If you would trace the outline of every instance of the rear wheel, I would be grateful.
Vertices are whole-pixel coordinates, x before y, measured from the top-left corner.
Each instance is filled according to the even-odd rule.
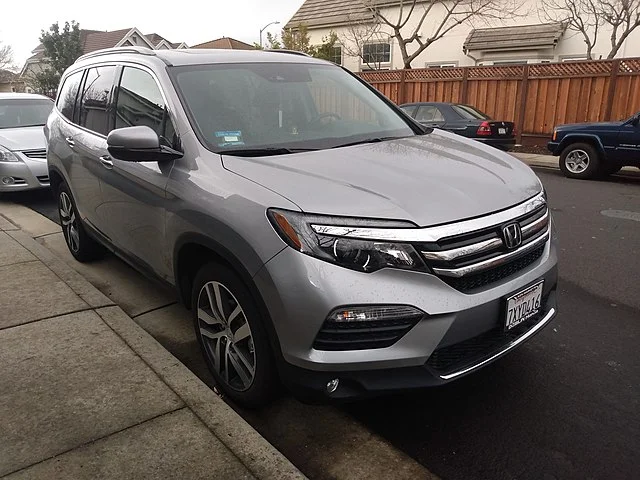
[[[244,406],[253,408],[265,405],[271,400],[278,384],[276,371],[270,346],[260,313],[249,291],[240,278],[230,268],[214,263],[210,263],[201,268],[195,278],[192,294],[192,308],[195,331],[208,367],[216,381],[219,390],[234,401]]]
[[[559,166],[564,175],[569,178],[584,179],[592,179],[600,176],[604,173],[602,170],[602,164],[599,153],[592,145],[584,143],[574,143],[565,148],[560,157]]]
[[[65,182],[60,184],[57,195],[58,199],[58,209],[60,222],[65,240],[69,250],[76,260],[82,262],[86,262],[100,258],[104,253],[105,249],[87,234],[77,213],[76,207],[71,193]]]

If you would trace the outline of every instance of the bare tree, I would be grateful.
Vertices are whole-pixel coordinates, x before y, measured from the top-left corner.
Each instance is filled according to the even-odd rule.
[[[598,13],[603,22],[611,27],[612,31],[610,38],[611,45],[611,49],[607,57],[609,59],[614,58],[628,37],[634,30],[640,26],[640,0],[600,0],[598,3]]]
[[[361,6],[373,14],[371,31],[378,35],[385,31],[389,31],[389,35],[397,41],[402,57],[404,68],[411,68],[411,64],[417,57],[434,43],[444,37],[461,24],[492,19],[498,19],[502,20],[518,16],[522,10],[519,0],[401,0],[391,3],[379,0],[361,0]],[[353,27],[358,29],[365,28],[368,22],[360,19]]]
[[[0,41],[0,70],[7,70],[13,68],[13,48],[9,45],[2,45]]]
[[[345,29],[339,36],[339,40],[345,54],[352,57],[358,57],[367,68],[373,70],[380,69],[381,63],[381,58],[374,55],[364,55],[364,45],[376,43],[385,43],[389,41],[390,35],[386,33],[382,32],[382,25],[371,13],[366,19],[354,11],[347,15],[348,21]]]
[[[599,9],[600,0],[543,0],[541,12],[544,18],[549,21],[564,23],[569,30],[573,31],[582,36],[586,47],[586,55],[589,60],[593,59],[592,51],[597,41],[603,21]]]

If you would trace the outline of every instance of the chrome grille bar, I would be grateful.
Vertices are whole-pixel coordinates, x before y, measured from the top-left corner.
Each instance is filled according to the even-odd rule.
[[[501,265],[520,255],[530,251],[543,244],[549,239],[549,228],[544,234],[525,244],[516,250],[467,266],[456,268],[440,268],[432,267],[433,271],[438,275],[457,278],[467,275],[481,272]]]
[[[317,233],[323,235],[372,240],[396,242],[419,243],[436,242],[444,238],[470,233],[495,226],[520,217],[538,209],[546,204],[543,193],[541,192],[528,200],[508,209],[481,217],[433,227],[415,228],[393,228],[359,227],[344,225],[326,225],[312,224],[311,228]]]

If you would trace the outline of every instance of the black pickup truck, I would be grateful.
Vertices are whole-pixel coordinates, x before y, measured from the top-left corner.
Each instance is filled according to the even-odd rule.
[[[562,125],[554,127],[552,139],[547,146],[553,155],[560,157],[559,165],[564,175],[570,178],[588,179],[601,177],[615,173],[625,166],[635,166],[640,168],[640,112],[625,120],[616,122],[586,123]]]

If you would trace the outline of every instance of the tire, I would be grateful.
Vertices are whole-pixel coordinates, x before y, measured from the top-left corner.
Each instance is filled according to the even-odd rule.
[[[250,292],[238,275],[227,267],[214,263],[208,263],[199,270],[193,282],[191,305],[195,331],[206,363],[220,391],[239,405],[250,408],[256,408],[267,405],[273,398],[279,384],[275,364],[262,317]]]
[[[592,145],[585,143],[575,143],[566,147],[561,154],[559,164],[560,169],[565,176],[569,178],[580,179],[593,179],[602,176],[604,173],[599,152]]]
[[[66,183],[62,182],[58,189],[57,196],[58,210],[60,222],[65,240],[70,252],[76,260],[83,262],[87,262],[101,258],[104,254],[105,250],[101,245],[88,235],[78,215],[73,197]]]

